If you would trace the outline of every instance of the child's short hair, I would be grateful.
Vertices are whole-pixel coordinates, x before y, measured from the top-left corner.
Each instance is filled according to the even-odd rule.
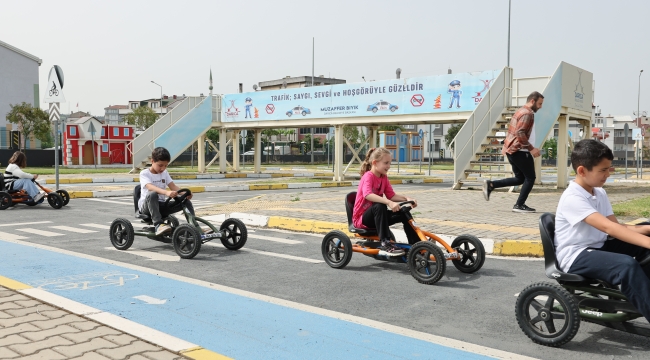
[[[604,159],[613,160],[613,154],[610,148],[603,143],[593,139],[585,139],[576,143],[571,155],[571,161],[573,169],[576,171],[579,166],[584,166],[587,170],[591,170]]]
[[[21,168],[25,168],[26,166],[26,155],[20,151],[16,151],[11,157],[8,162],[11,164],[14,164]]]
[[[168,162],[172,159],[169,152],[166,148],[162,147],[158,147],[153,150],[152,155],[152,162],[164,161]]]

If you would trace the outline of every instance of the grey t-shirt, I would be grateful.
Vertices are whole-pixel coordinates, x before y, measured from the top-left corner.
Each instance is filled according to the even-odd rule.
[[[157,187],[162,189],[166,189],[169,184],[173,181],[170,176],[166,169],[163,173],[155,174],[151,173],[149,168],[148,168],[141,171],[140,175],[141,195],[137,205],[142,212],[144,201],[149,191],[146,187],[146,184],[152,184]],[[166,199],[165,195],[159,194],[159,201],[165,201]]]

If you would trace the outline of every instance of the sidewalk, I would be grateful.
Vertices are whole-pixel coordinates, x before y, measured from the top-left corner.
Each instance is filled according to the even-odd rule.
[[[157,360],[190,359],[186,357],[162,348],[118,330],[38,300],[6,287],[0,285],[0,359],[42,359],[47,360],[64,359],[115,360],[120,359],[143,360]]]

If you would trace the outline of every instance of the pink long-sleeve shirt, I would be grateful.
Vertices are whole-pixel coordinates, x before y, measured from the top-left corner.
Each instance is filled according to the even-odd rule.
[[[391,199],[396,195],[389,181],[387,176],[383,175],[380,177],[375,176],[371,171],[367,171],[361,178],[358,187],[353,213],[353,225],[357,228],[368,228],[362,224],[362,219],[363,213],[374,203],[366,199],[366,196],[370,194],[375,194],[379,196],[386,196],[387,199]]]

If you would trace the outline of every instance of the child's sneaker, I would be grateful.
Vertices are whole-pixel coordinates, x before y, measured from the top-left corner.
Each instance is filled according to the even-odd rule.
[[[32,198],[35,203],[37,203],[43,199],[45,195],[45,193],[44,192],[40,192]]]
[[[394,245],[391,241],[385,240],[381,242],[381,246],[380,248],[379,255],[390,256],[402,256],[405,254],[404,250]]]
[[[158,225],[156,225],[155,230],[155,235],[157,236],[162,235],[171,231],[172,229],[169,225],[162,223]]]
[[[534,213],[537,211],[533,208],[531,208],[524,204],[525,205],[516,205],[516,203],[513,207],[512,211],[514,212],[527,213]]]
[[[483,194],[486,201],[489,201],[490,195],[491,193],[494,189],[492,183],[493,182],[489,180],[485,180],[483,186]]]

